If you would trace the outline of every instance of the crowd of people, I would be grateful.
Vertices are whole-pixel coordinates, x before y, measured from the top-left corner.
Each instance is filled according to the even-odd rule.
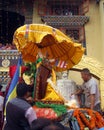
[[[33,101],[32,96],[32,91],[30,85],[28,85],[24,82],[19,82],[16,88],[16,92],[17,96],[8,102],[6,106],[6,115],[3,119],[3,104],[4,96],[1,91],[0,94],[0,128],[1,128],[0,130],[69,130],[71,129],[61,124],[60,122],[56,121],[52,121],[51,119],[43,118],[37,118],[37,117],[36,113],[32,107],[31,102]],[[87,108],[92,109],[99,112],[101,111],[100,102],[100,95],[98,85],[96,81],[91,74],[89,69],[88,68],[84,68],[81,72],[81,76],[84,82],[83,83],[77,91],[71,94],[73,95],[73,94],[78,96],[80,104],[80,107],[84,107]],[[85,102],[84,105],[82,99],[81,101],[81,96],[83,95]],[[2,85],[0,88],[1,89],[2,89]],[[2,127],[3,125],[3,129]]]
[[[6,45],[5,45],[1,43],[0,44],[0,50],[16,50],[16,46],[12,44],[6,43]]]

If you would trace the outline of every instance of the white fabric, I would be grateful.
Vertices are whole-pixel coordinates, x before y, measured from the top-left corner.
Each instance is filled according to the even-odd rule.
[[[3,96],[0,96],[0,111],[4,110],[3,109],[4,96],[3,98]]]
[[[76,83],[74,81],[67,79],[59,79],[61,80],[57,80],[57,86],[59,91],[60,89],[60,92],[64,98],[68,101],[70,100],[71,96],[71,94],[75,92],[76,90]]]
[[[31,126],[32,121],[36,119],[37,119],[37,118],[36,114],[33,108],[31,107],[26,111],[25,116],[28,120],[28,121]]]

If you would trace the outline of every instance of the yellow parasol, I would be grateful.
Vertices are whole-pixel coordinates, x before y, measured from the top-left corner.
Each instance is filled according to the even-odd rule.
[[[14,34],[13,41],[13,42],[16,46],[18,50],[18,51],[22,53],[22,57],[25,62],[35,62],[36,59],[40,52],[44,58],[47,54],[48,55],[48,59],[54,59],[54,67],[56,71],[61,71],[72,68],[75,65],[80,61],[84,52],[84,49],[81,44],[77,43],[75,43],[67,36],[59,30],[50,26],[43,24],[29,24],[22,26],[17,29]]]

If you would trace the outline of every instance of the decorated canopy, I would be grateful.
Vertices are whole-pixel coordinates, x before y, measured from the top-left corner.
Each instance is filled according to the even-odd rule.
[[[46,57],[51,60],[51,59],[55,60],[53,64],[56,71],[60,71],[72,68],[74,64],[75,66],[81,59],[84,52],[84,49],[81,44],[73,42],[71,39],[59,30],[50,26],[43,24],[28,24],[23,26],[22,26],[17,29],[14,34],[13,41],[13,42],[16,46],[18,50],[18,51],[22,53],[22,57],[25,62],[35,62],[37,58],[40,54],[44,57]]]

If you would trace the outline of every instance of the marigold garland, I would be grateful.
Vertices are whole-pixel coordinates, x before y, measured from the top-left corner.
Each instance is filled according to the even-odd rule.
[[[81,118],[85,125],[91,129],[90,123],[83,113],[80,111],[79,112],[80,118]]]
[[[91,118],[90,119],[90,124],[91,124],[90,128],[93,129],[96,127],[95,122],[96,118],[93,110],[89,109],[87,109],[87,111]]]
[[[95,112],[96,118],[96,124],[98,128],[100,128],[104,127],[104,118],[99,114],[101,113]],[[98,124],[98,122],[99,122],[99,123]]]
[[[84,130],[85,126],[81,120],[80,116],[79,115],[79,109],[76,109],[73,114],[74,118],[75,116],[77,120],[80,127],[80,130]]]
[[[90,109],[86,109],[78,108],[79,109],[75,109],[73,113],[73,116],[76,117],[77,120],[80,127],[80,130],[84,130],[84,129],[86,126],[89,127],[90,130],[92,130],[97,127],[97,128],[101,128],[104,127],[104,119],[101,114],[95,111]],[[88,120],[85,115],[84,112],[86,112],[90,117],[90,119]]]
[[[80,126],[80,130],[84,130],[85,126],[81,120],[79,116],[75,117],[77,118],[79,126]]]
[[[102,123],[97,120],[95,121],[96,125],[97,128],[102,128],[103,127]]]

